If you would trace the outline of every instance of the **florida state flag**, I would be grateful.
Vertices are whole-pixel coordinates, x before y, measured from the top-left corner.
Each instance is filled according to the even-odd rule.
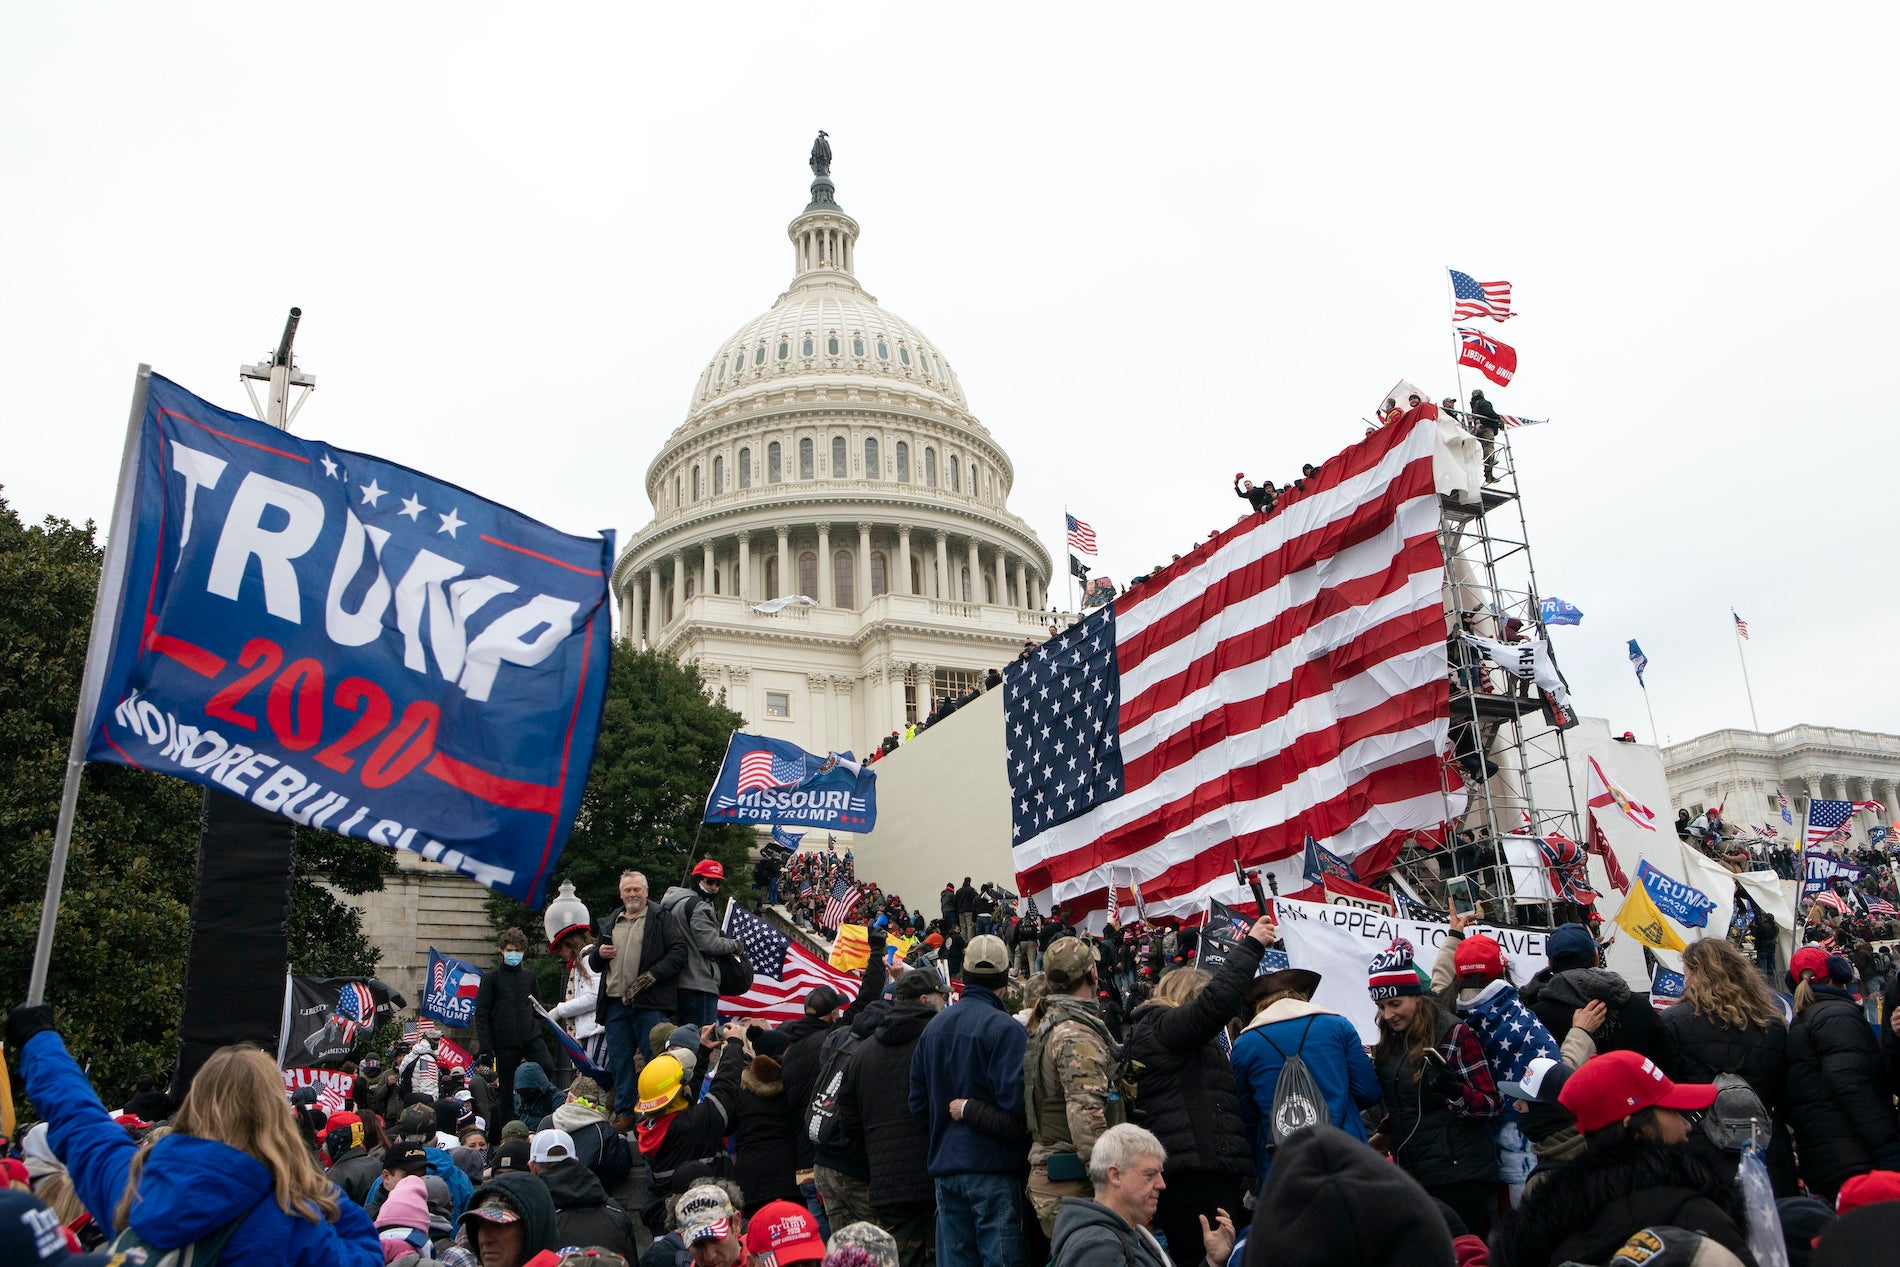
[[[1514,377],[1517,367],[1517,355],[1514,348],[1478,330],[1460,327],[1456,330],[1460,340],[1459,364],[1474,366],[1490,381],[1500,386],[1508,386]]]

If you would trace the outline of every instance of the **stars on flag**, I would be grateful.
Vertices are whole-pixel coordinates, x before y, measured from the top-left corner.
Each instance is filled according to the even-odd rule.
[[[362,496],[362,503],[374,507],[378,507],[380,498],[386,494],[387,490],[382,489],[373,476],[371,482],[365,486],[359,486]]]
[[[457,529],[465,525],[465,521],[460,520],[455,508],[446,514],[437,513],[441,523],[438,533],[446,533],[455,539]]]
[[[1517,315],[1510,311],[1511,285],[1508,281],[1479,282],[1468,274],[1455,270],[1449,270],[1454,298],[1454,320],[1482,317],[1488,317],[1501,322]]]
[[[1731,612],[1734,622],[1736,631],[1739,637],[1744,640],[1749,640],[1749,631],[1748,624],[1732,607]]]
[[[418,494],[413,494],[402,501],[402,508],[398,513],[409,518],[414,522],[419,522],[419,517],[427,508],[421,501]]]
[[[1097,542],[1093,527],[1073,515],[1065,513],[1068,546],[1080,552],[1092,556],[1097,555]]]

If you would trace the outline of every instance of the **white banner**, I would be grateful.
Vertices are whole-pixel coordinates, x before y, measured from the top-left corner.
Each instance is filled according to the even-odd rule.
[[[1291,966],[1318,972],[1322,978],[1313,1002],[1350,1020],[1368,1045],[1377,1041],[1376,1008],[1370,998],[1367,983],[1371,960],[1400,936],[1412,943],[1419,967],[1428,973],[1437,952],[1451,931],[1448,924],[1400,918],[1355,907],[1322,904],[1279,898],[1273,904]],[[1544,931],[1478,923],[1468,931],[1486,933],[1502,943],[1511,981],[1520,987],[1547,965]]]

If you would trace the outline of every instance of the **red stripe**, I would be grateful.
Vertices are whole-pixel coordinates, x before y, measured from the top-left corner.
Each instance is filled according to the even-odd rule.
[[[226,667],[227,661],[203,648],[170,635],[151,633],[147,639],[147,648],[172,659],[194,672],[206,678],[214,678]]]
[[[479,539],[484,542],[543,561],[582,575],[599,577],[604,575],[601,571],[583,568],[563,561],[548,555],[491,537],[485,534],[480,534]]]
[[[144,769],[142,765],[134,759],[112,739],[103,722],[101,728],[101,736],[107,745],[121,757],[125,764],[134,769]]]
[[[291,459],[306,464],[310,464],[310,459],[296,453],[276,448],[215,429],[188,416],[166,408],[160,407],[158,412],[181,420],[228,441]]]
[[[454,758],[438,750],[423,767],[423,772],[496,806],[538,813],[556,814],[560,806],[560,789],[499,776]]]

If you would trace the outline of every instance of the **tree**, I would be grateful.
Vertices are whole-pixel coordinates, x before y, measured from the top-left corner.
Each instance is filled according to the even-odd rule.
[[[84,1062],[108,1104],[124,1100],[139,1073],[168,1069],[176,1057],[201,797],[200,788],[161,775],[110,765],[88,765],[81,787],[47,990],[63,1036]],[[30,529],[0,496],[0,840],[7,841],[8,865],[0,870],[0,998],[8,1007],[25,997],[102,555],[90,521],[83,528],[53,517]],[[315,881],[322,874],[350,894],[379,889],[394,863],[387,850],[327,833],[299,830],[295,850],[296,880],[288,932],[291,970],[310,975],[365,975],[377,963],[356,914]]]
[[[751,877],[743,865],[753,833],[741,827],[699,824],[706,797],[717,775],[731,732],[744,723],[740,715],[708,698],[696,668],[618,640],[613,644],[599,739],[575,826],[548,888],[551,896],[562,878],[570,879],[596,919],[618,903],[618,876],[627,868],[646,872],[655,899],[684,875],[688,850],[698,841],[698,856],[718,857],[727,868],[729,892],[743,897]],[[539,914],[497,894],[489,900],[489,916],[497,929],[518,925],[529,935],[531,946],[544,947]]]

